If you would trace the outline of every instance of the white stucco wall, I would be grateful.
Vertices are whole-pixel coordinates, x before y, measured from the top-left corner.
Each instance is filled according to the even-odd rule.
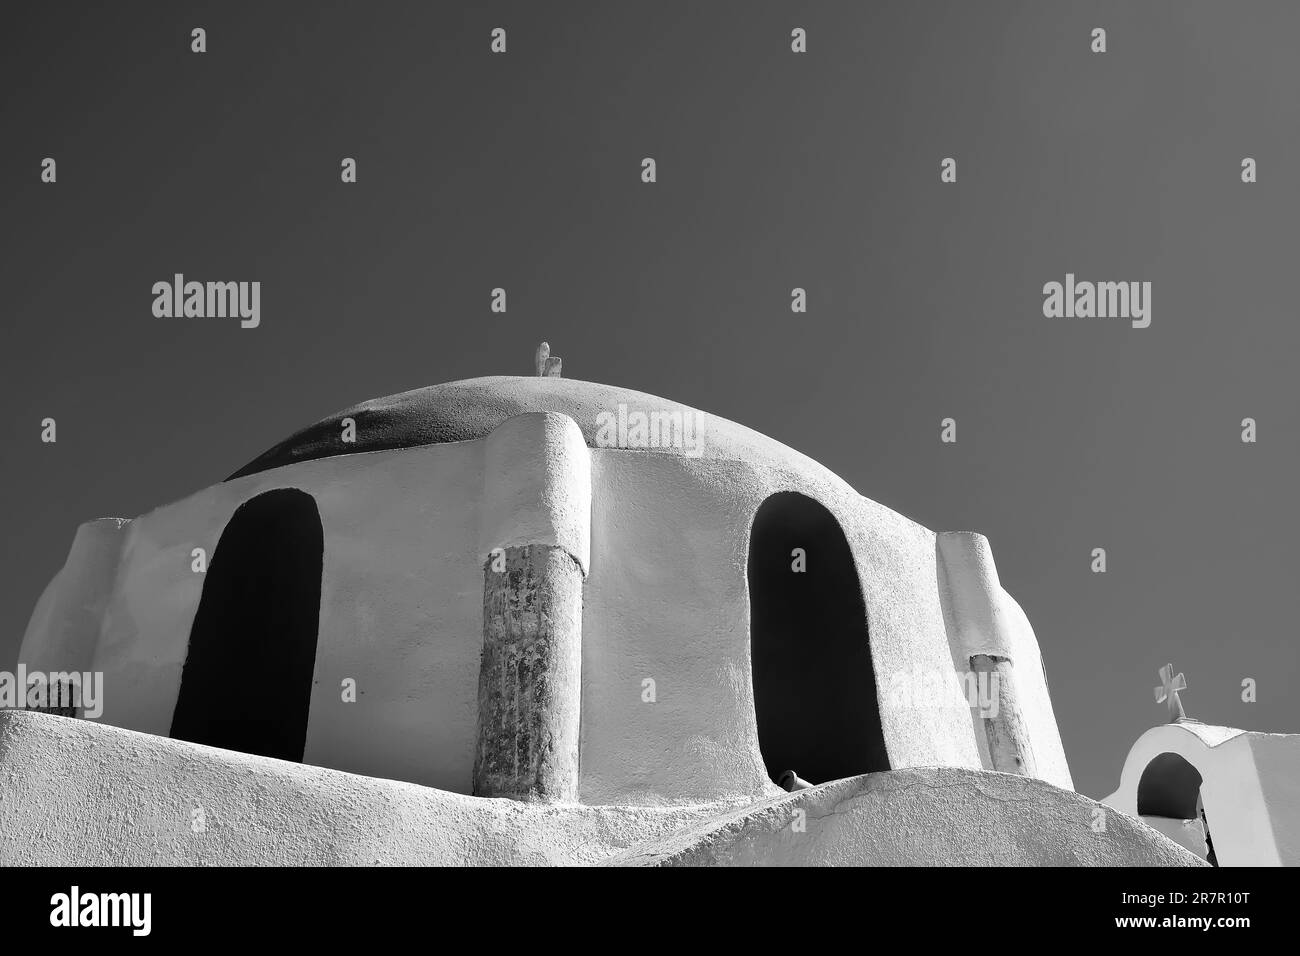
[[[1206,859],[1209,853],[1203,825],[1199,819],[1180,819],[1142,814],[1139,818],[1143,823],[1164,834],[1176,843],[1194,853],[1202,859]]]
[[[1263,800],[1268,812],[1273,841],[1279,860],[1283,865],[1294,866],[1300,865],[1300,735],[1248,733],[1248,737],[1255,766],[1258,773]]]
[[[100,625],[92,668],[105,674],[104,722],[164,736],[168,733],[204,576],[191,571],[191,549],[203,546],[211,560],[224,527],[240,504],[263,492],[282,487],[300,488],[315,498],[324,530],[321,606],[312,703],[304,759],[310,763],[468,792],[472,769],[481,627],[482,575],[476,561],[483,480],[482,441],[317,460],[220,484],[134,520],[128,527],[118,573]],[[40,659],[42,647],[59,635],[34,619],[22,651],[22,660]],[[342,679],[357,680],[357,703],[342,702]],[[261,681],[253,660],[246,679]]]
[[[777,491],[798,491],[818,500],[837,518],[855,557],[866,604],[877,685],[886,686],[892,674],[952,668],[938,597],[932,532],[858,495],[841,482],[769,466],[596,448],[593,452],[592,566],[584,607],[583,799],[587,802],[620,802],[629,796],[650,803],[723,798],[740,793],[778,792],[765,773],[756,731],[749,657],[749,602],[746,569],[751,521],[762,502]],[[892,766],[982,766],[967,714],[950,708],[890,709],[881,693],[882,725]],[[655,704],[642,701],[644,680],[654,680]]]

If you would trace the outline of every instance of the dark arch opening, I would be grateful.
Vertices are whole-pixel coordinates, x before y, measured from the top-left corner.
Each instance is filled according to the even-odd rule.
[[[1152,759],[1144,769],[1137,788],[1137,811],[1139,816],[1156,816],[1182,820],[1200,819],[1205,835],[1207,859],[1214,866],[1218,865],[1208,821],[1202,805],[1200,790],[1203,780],[1202,776],[1193,765],[1179,754],[1166,752]]]
[[[1154,758],[1144,770],[1139,782],[1137,792],[1137,808],[1139,816],[1152,815],[1184,820],[1198,818],[1199,789],[1202,783],[1202,776],[1191,763],[1177,753],[1165,752]]]
[[[759,743],[767,771],[777,782],[786,770],[813,784],[859,774],[890,769],[880,718],[865,606],[852,553],[840,526],[828,510],[812,499],[792,491],[770,495],[754,517],[748,559],[752,676]],[[795,548],[804,549],[805,571],[794,571]]]
[[[261,493],[238,508],[225,528],[209,564],[191,634],[171,729],[171,737],[232,750],[293,761],[303,759],[317,643],[323,555],[323,532],[316,503],[309,494],[290,488]]]

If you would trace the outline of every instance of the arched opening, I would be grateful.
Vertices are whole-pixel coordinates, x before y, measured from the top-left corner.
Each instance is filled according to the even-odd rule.
[[[853,556],[841,528],[828,510],[812,499],[792,491],[771,495],[758,510],[752,527],[748,560],[752,676],[759,743],[767,771],[776,782],[789,770],[805,781],[816,784],[853,775],[890,769],[880,718],[864,601]]]
[[[232,750],[293,761],[303,759],[317,642],[324,535],[315,501],[310,495],[290,488],[262,493],[239,507],[225,528],[209,564],[191,634],[171,729],[171,737]]]
[[[1203,781],[1202,774],[1180,754],[1165,752],[1152,759],[1141,774],[1137,789],[1137,813],[1139,817],[1159,817],[1177,821],[1199,820],[1204,833],[1207,859],[1217,866],[1209,830],[1209,825],[1202,804],[1200,790]]]
[[[1185,820],[1197,818],[1197,805],[1202,776],[1191,763],[1177,753],[1165,752],[1156,757],[1147,765],[1139,781],[1137,793],[1138,816],[1153,815]]]

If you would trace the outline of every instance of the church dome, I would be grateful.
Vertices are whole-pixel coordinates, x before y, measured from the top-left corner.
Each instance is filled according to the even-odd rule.
[[[639,413],[646,416],[681,416],[689,441],[658,441],[642,450],[710,459],[748,461],[786,467],[843,485],[843,481],[814,460],[769,437],[737,423],[664,398],[631,389],[566,378],[531,376],[488,376],[429,386],[365,401],[320,420],[280,442],[231,475],[228,481],[292,464],[342,455],[482,439],[508,418],[527,413],[557,412],[574,419],[589,447],[639,447],[635,442],[604,441],[601,427],[616,429],[621,408],[625,420]],[[352,444],[339,442],[345,418],[355,421],[356,440]]]
[[[863,496],[818,462],[740,424],[640,391],[548,375],[475,377],[356,404],[294,434],[225,480],[127,521],[90,522],[79,531],[66,564],[34,609],[21,652],[31,668],[99,674],[114,689],[96,718],[117,727],[250,755],[415,784],[457,794],[626,807],[729,805],[771,797],[794,779],[816,783],[908,767],[951,767],[1021,773],[1068,789],[1071,784],[1032,627],[999,580],[987,539],[975,533],[935,532]],[[983,675],[984,697],[998,675],[997,713],[973,720],[967,676]]]

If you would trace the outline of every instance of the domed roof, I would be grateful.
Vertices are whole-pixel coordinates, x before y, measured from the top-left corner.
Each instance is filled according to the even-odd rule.
[[[634,412],[689,415],[698,435],[698,452],[679,447],[652,447],[645,451],[712,459],[747,460],[790,468],[803,473],[813,468],[822,477],[844,484],[820,464],[768,437],[739,424],[660,397],[630,389],[559,377],[521,376],[490,376],[431,386],[366,401],[328,417],[300,431],[267,451],[226,479],[230,480],[291,464],[335,456],[483,438],[504,421],[519,414],[550,411],[566,414],[578,424],[589,447],[597,447],[603,412],[616,418],[622,405],[630,416]],[[355,419],[356,443],[340,442],[344,418]]]

